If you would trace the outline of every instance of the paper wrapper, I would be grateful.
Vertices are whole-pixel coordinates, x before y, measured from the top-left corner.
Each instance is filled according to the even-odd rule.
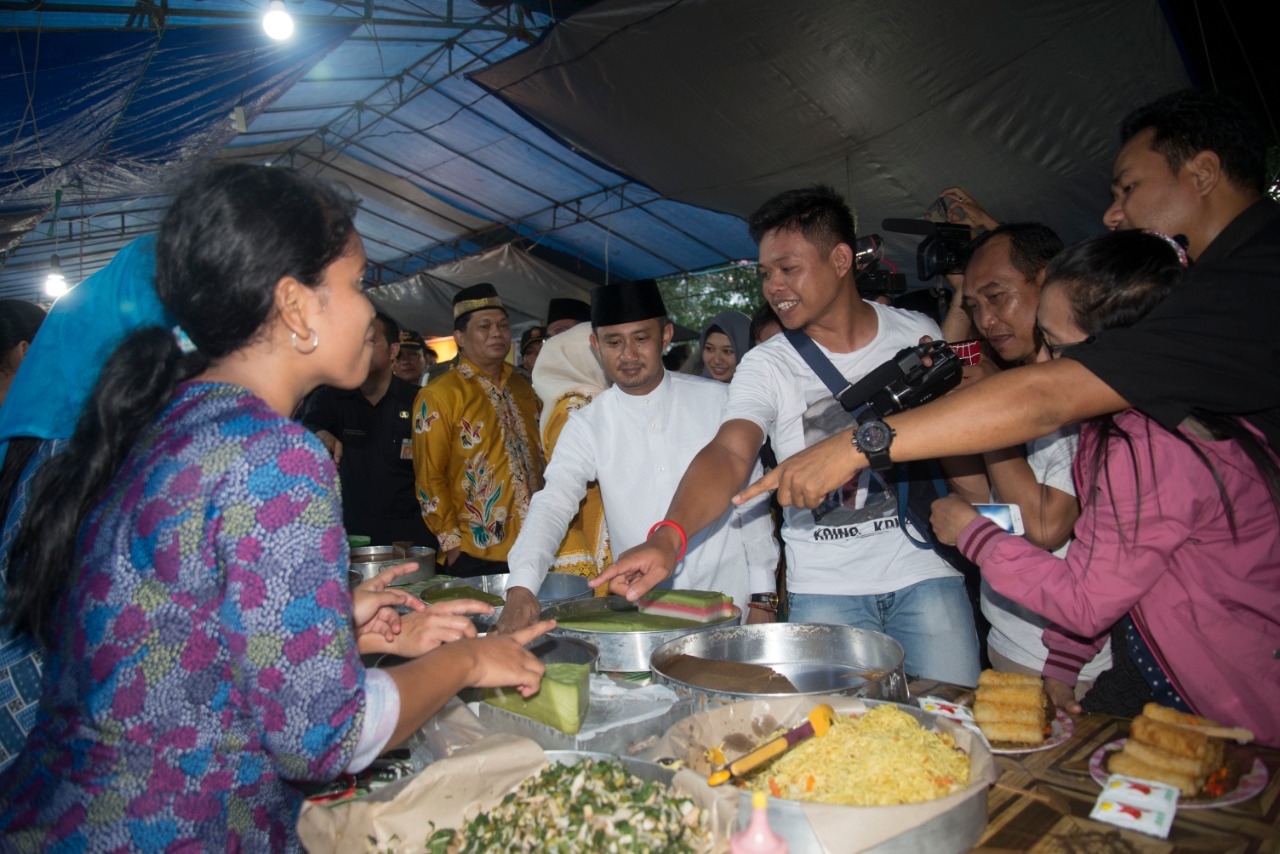
[[[684,788],[692,795],[700,788],[715,791],[704,782],[712,769],[704,754],[708,748],[720,745],[731,759],[747,752],[781,729],[789,729],[802,723],[813,708],[823,701],[831,705],[838,714],[862,713],[869,707],[857,698],[830,696],[806,696],[745,701],[699,713],[677,724],[645,755],[650,758],[673,757],[684,761],[692,772]],[[935,729],[952,735],[958,747],[970,756],[970,785],[964,791],[926,803],[880,807],[861,807],[793,802],[784,802],[802,811],[824,851],[838,854],[866,850],[931,821],[974,798],[982,798],[984,815],[986,790],[999,776],[991,753],[981,738],[948,719],[936,718]],[[731,792],[736,817],[740,791],[727,785],[716,789]]]
[[[523,781],[539,772],[547,763],[546,754],[535,741],[518,736],[498,732],[427,766],[421,773],[372,792],[365,798],[332,806],[304,803],[297,827],[303,846],[313,854],[325,852],[423,852],[425,839],[437,828],[459,828],[478,812],[492,808]],[[687,794],[711,815],[715,852],[725,852],[737,819],[737,792],[713,791],[700,778],[686,770],[678,773],[672,785]]]

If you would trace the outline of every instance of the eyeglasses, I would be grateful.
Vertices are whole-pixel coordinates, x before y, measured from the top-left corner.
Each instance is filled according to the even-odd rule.
[[[1055,345],[1045,344],[1045,347],[1050,357],[1054,359],[1059,358],[1062,353],[1072,348],[1089,344],[1095,341],[1095,336],[1090,336],[1081,341]]]

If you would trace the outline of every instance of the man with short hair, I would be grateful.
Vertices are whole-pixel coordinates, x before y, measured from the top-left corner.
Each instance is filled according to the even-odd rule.
[[[351,534],[368,536],[374,544],[389,545],[396,542],[411,542],[415,545],[433,547],[437,544],[421,517],[415,497],[411,414],[418,387],[392,374],[392,366],[399,348],[399,329],[393,318],[379,312],[373,322],[373,345],[369,373],[362,386],[348,391],[322,385],[309,398],[301,422],[321,440],[333,457],[339,471],[345,528]]]
[[[526,330],[521,336],[519,358],[520,356],[520,368],[526,377],[530,378],[544,342],[547,337],[546,328],[541,326],[535,326]]]
[[[529,382],[505,361],[512,345],[507,312],[491,283],[482,283],[461,290],[454,296],[454,337],[460,351],[456,366],[421,389],[414,406],[414,465],[421,512],[439,540],[449,574],[466,577],[507,572],[506,558],[527,512],[531,495],[541,488],[543,461],[538,436],[538,400]]]
[[[393,373],[401,379],[413,385],[420,387],[427,367],[424,355],[424,343],[422,337],[417,333],[410,330],[400,330],[399,350],[392,367]]]
[[[582,322],[587,322],[591,320],[591,306],[582,300],[571,298],[562,297],[551,299],[548,304],[547,319],[545,336],[549,338]]]
[[[914,484],[931,489],[920,473],[878,466],[839,488],[839,498],[815,512],[789,508],[783,522],[791,621],[840,623],[886,632],[905,647],[907,673],[976,686],[980,663],[973,613],[961,575],[932,548],[920,548],[910,540],[928,536],[921,519],[899,510]],[[751,470],[767,434],[779,460],[836,431],[847,437],[851,419],[797,347],[804,342],[781,334],[746,352],[735,374],[719,430],[686,471],[661,526],[592,582],[595,586],[612,580],[612,590],[634,597],[670,576],[680,547],[680,530],[691,536],[720,515]],[[937,325],[923,315],[861,300],[854,281],[854,218],[842,198],[827,186],[785,192],[764,203],[748,221],[758,246],[763,293],[786,330],[800,330],[848,382],[855,382],[923,336],[940,337]],[[870,420],[857,430],[870,441],[883,424]]]
[[[1280,451],[1280,353],[1274,328],[1280,307],[1280,206],[1266,197],[1265,136],[1243,108],[1228,97],[1200,90],[1184,90],[1164,97],[1132,113],[1122,125],[1122,146],[1113,170],[1113,203],[1103,218],[1109,228],[1149,228],[1184,237],[1193,265],[1186,281],[1134,326],[1102,332],[1095,340],[1063,351],[1064,358],[1012,370],[888,420],[896,433],[889,453],[898,461],[977,452],[1027,441],[1072,423],[1134,406],[1171,430],[1194,408],[1240,416],[1264,434],[1273,450]],[[816,506],[833,486],[867,464],[866,457],[848,444],[848,434],[825,441],[788,460],[739,497],[745,498],[775,487],[778,500],[785,505]]]
[[[1054,230],[1037,222],[1003,224],[975,239],[970,245],[960,290],[961,300],[979,334],[1009,367],[1048,360],[1035,319],[1047,266],[1064,245]],[[981,492],[968,495],[959,483],[955,490],[972,503],[993,501],[1020,506],[1027,541],[1064,558],[1079,511],[1073,480],[1073,464],[1078,444],[1078,431],[1071,425],[1020,446],[992,451],[981,458],[986,479]],[[1080,711],[1077,701],[1112,664],[1109,645],[1086,663],[1047,648],[1042,638],[1049,621],[996,592],[984,580],[980,592],[981,611],[991,625],[987,638],[987,652],[996,671],[1049,676],[1046,687],[1056,704]]]
[[[591,344],[613,386],[573,413],[561,432],[546,474],[546,487],[533,498],[529,515],[510,554],[511,577],[499,630],[513,631],[538,620],[536,594],[591,481],[598,481],[612,548],[617,552],[644,541],[649,525],[662,515],[684,471],[698,449],[714,436],[728,394],[725,384],[666,371],[660,359],[674,332],[655,281],[649,280],[598,287],[593,291]],[[725,508],[698,534],[690,533],[683,557],[675,563],[674,586],[729,594],[752,622],[757,610],[748,608],[750,594],[773,595],[778,552],[766,501],[747,508]]]

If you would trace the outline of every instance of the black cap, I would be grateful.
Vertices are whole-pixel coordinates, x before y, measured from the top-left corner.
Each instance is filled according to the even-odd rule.
[[[488,308],[505,309],[502,301],[493,285],[489,283],[479,283],[459,290],[453,297],[453,317],[455,321],[463,315],[474,311]]]
[[[592,316],[590,305],[582,300],[571,298],[552,298],[548,304],[548,313],[546,321],[548,326],[560,320],[573,320],[577,322],[583,322],[590,321]]]
[[[532,344],[543,342],[546,338],[546,327],[536,326],[528,329],[521,335],[519,352],[523,356]]]
[[[656,281],[651,278],[632,282],[595,287],[592,293],[591,320],[594,327],[611,326],[666,316],[666,310]]]
[[[410,330],[401,330],[399,337],[399,342],[401,350],[412,349],[421,350],[424,346],[424,340],[419,334]]]

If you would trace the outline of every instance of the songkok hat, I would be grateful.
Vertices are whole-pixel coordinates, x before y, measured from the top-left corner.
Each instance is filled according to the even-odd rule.
[[[546,321],[548,326],[560,320],[573,320],[577,322],[585,322],[591,320],[591,306],[584,301],[572,298],[552,298],[548,304],[548,315]]]
[[[544,341],[546,338],[546,331],[545,327],[539,326],[528,328],[522,335],[520,341],[520,347],[519,351],[521,355],[526,354],[531,345]]]
[[[463,315],[477,310],[493,308],[505,310],[504,304],[491,283],[480,283],[458,291],[453,298],[453,317],[455,321]]]
[[[408,330],[401,330],[399,337],[399,342],[401,350],[410,349],[422,350],[424,344],[424,340],[418,333]]]
[[[596,287],[592,293],[591,321],[594,327],[612,326],[666,316],[666,310],[656,281],[651,278],[627,283],[614,284]]]

